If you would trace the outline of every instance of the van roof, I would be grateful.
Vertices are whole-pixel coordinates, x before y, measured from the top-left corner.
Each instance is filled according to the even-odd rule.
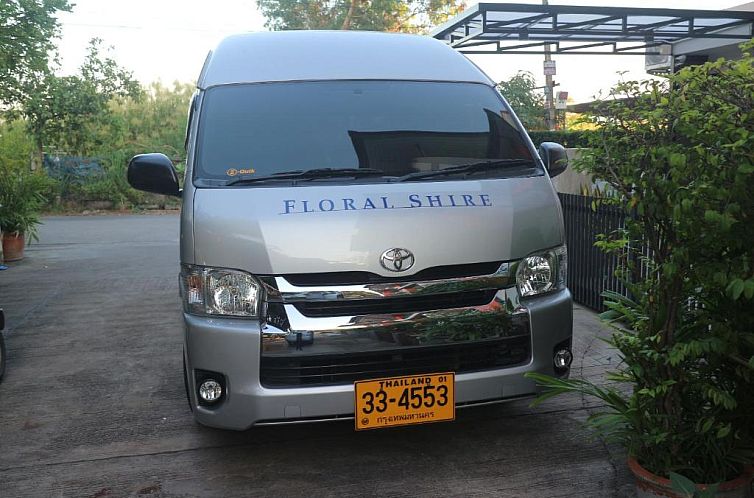
[[[398,80],[461,81],[492,84],[491,80],[468,59],[442,42],[429,37],[403,34],[348,31],[284,31],[280,32],[260,32],[234,35],[226,38],[208,55],[196,86],[203,89],[218,85],[281,81],[365,79]]]

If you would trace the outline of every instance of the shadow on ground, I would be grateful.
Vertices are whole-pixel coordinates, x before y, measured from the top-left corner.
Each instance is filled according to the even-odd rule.
[[[2,496],[166,496],[509,496],[513,497],[632,496],[622,454],[610,450],[599,439],[590,439],[581,424],[593,407],[577,396],[565,397],[531,410],[526,401],[460,410],[456,422],[360,433],[353,432],[352,421],[255,429],[239,433],[204,428],[194,423],[185,401],[181,369],[181,316],[177,291],[178,219],[176,215],[144,216],[53,217],[45,219],[39,244],[29,247],[26,259],[0,274],[0,304],[7,312],[8,373],[0,386],[0,488]],[[616,361],[597,336],[605,333],[591,312],[575,309],[575,375],[596,377]]]

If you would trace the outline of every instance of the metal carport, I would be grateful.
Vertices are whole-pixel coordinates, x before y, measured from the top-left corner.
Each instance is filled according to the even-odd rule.
[[[430,36],[447,42],[454,48],[466,54],[497,54],[506,53],[529,54],[544,54],[548,47],[552,54],[632,54],[661,53],[659,47],[685,39],[722,39],[741,42],[753,37],[754,12],[731,10],[718,11],[647,8],[603,7],[493,3],[481,3],[471,7],[430,32]],[[733,31],[728,28],[744,27]]]

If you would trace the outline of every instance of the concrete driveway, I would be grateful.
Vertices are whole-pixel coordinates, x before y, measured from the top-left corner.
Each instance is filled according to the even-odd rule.
[[[177,287],[178,259],[178,215],[46,217],[39,242],[27,249],[27,259],[0,273],[0,303],[7,315],[8,370],[0,388],[0,497],[43,496],[101,497],[112,496],[440,496],[582,497],[631,496],[624,455],[591,438],[581,425],[591,406],[580,397],[561,398],[532,410],[525,401],[459,411],[457,422],[357,433],[350,422],[259,428],[240,433],[205,428],[194,424],[185,399],[181,367],[182,325]],[[574,375],[596,377],[617,360],[596,337],[604,332],[593,313],[576,308]]]

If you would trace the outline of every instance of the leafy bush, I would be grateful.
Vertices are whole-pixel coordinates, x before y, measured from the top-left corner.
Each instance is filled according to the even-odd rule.
[[[754,315],[751,311],[754,292],[754,91],[753,40],[744,47],[745,56],[739,61],[718,61],[683,70],[666,81],[626,82],[614,90],[623,99],[605,102],[592,121],[601,126],[591,140],[593,147],[583,154],[580,167],[611,185],[610,195],[601,201],[623,207],[627,216],[625,229],[606,235],[598,244],[603,250],[618,255],[622,262],[620,272],[633,298],[607,293],[609,310],[602,316],[615,326],[611,341],[624,362],[609,378],[629,385],[630,392],[577,380],[557,380],[534,375],[545,387],[543,399],[570,390],[603,399],[608,409],[589,418],[591,425],[610,439],[618,441],[647,469],[666,478],[672,471],[702,483],[720,482],[739,475],[744,465],[754,460]]]
[[[133,194],[125,179],[125,171],[121,168],[114,168],[107,171],[105,177],[83,184],[81,188],[80,200],[87,201],[100,201],[111,202],[114,208],[138,206],[141,200],[141,196]]]
[[[19,171],[24,171],[29,169],[29,162],[33,148],[34,148],[32,139],[26,132],[23,121],[18,120],[14,121],[0,123],[0,172]]]
[[[559,143],[565,147],[570,148],[584,148],[590,146],[590,141],[596,132],[592,130],[581,130],[579,131],[529,131],[528,133],[535,146],[539,146],[542,142],[554,142]]]
[[[50,189],[50,180],[43,174],[33,174],[27,172],[0,170],[0,231],[7,234],[25,234],[29,240],[37,240],[37,227],[40,223],[39,214],[46,200],[46,195]]]

